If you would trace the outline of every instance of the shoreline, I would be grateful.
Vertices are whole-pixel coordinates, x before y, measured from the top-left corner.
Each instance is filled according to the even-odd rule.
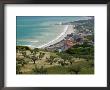
[[[49,42],[37,47],[34,47],[30,45],[19,45],[22,46],[27,46],[33,49],[36,48],[43,48],[47,47],[51,45],[53,45],[63,40],[67,35],[68,34],[74,33],[73,25],[65,25],[63,32],[58,36],[54,39],[50,41]]]
[[[61,34],[51,41],[47,43],[42,45],[43,46],[39,46],[36,48],[44,48],[59,42],[64,39],[67,35],[68,34],[70,34],[74,32],[73,28],[71,27],[74,25],[66,25],[63,32]]]

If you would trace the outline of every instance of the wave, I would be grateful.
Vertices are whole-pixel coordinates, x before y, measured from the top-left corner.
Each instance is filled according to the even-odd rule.
[[[16,41],[18,42],[16,43],[21,42],[33,42],[31,43],[40,42],[37,40],[30,39],[26,39],[20,40],[22,39]]]
[[[65,36],[65,34],[68,29],[69,25],[66,25],[63,32],[57,37],[53,40],[47,43],[37,47],[38,48],[44,48],[53,44],[57,43],[57,40],[63,36],[64,34]]]

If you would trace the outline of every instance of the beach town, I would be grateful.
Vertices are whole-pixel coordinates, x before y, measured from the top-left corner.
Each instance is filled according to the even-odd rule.
[[[16,49],[16,74],[94,74],[94,18],[90,18],[92,19],[85,20],[81,20],[70,22],[64,22],[56,23],[56,25],[62,25],[65,27],[63,33],[62,33],[57,37],[53,40],[36,48],[32,49],[30,47],[26,46],[17,46]]]
[[[83,44],[85,40],[84,36],[85,38],[87,36],[91,36],[94,34],[92,32],[94,31],[89,31],[88,29],[84,28],[82,29],[86,31],[78,31],[78,33],[76,29],[74,29],[78,26],[76,25],[73,24],[73,25],[69,22],[70,23],[66,23],[66,30],[62,36],[59,36],[55,41],[54,39],[55,44],[49,45],[47,43],[47,48],[45,44],[45,49],[51,51],[56,51],[54,50],[61,52],[67,50],[67,49],[72,47],[73,45],[78,44]],[[94,45],[94,40],[92,40],[87,43],[93,45]],[[65,25],[65,23],[61,23],[58,25]],[[54,42],[49,41],[52,43]]]

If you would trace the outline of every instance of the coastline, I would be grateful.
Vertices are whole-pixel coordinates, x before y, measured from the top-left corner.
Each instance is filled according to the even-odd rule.
[[[64,31],[58,36],[54,39],[51,41],[47,43],[37,47],[38,48],[44,48],[48,46],[52,45],[59,42],[64,39],[65,36],[66,38],[67,34],[70,34],[74,32],[73,27],[72,26],[74,25],[65,25]]]

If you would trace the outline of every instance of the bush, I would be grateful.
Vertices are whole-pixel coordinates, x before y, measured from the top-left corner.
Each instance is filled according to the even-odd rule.
[[[90,45],[89,45],[86,43],[85,43],[81,45],[75,45],[64,52],[68,55],[69,53],[70,55],[75,57],[78,58],[83,58],[87,60],[92,59],[94,59],[94,46]]]
[[[21,66],[20,65],[16,63],[16,74],[22,74],[21,70]]]
[[[23,59],[19,59],[21,60],[16,60],[17,65],[18,64],[21,64],[22,66],[22,68],[25,64],[29,64],[27,63],[29,62]]]
[[[33,51],[38,52],[39,52],[39,49],[38,48],[34,48]]]
[[[47,69],[45,69],[42,65],[39,69],[36,65],[35,68],[31,71],[35,74],[46,74],[47,73]]]
[[[16,46],[16,49],[21,51],[24,50],[30,50],[32,49],[27,46]]]
[[[39,58],[40,60],[44,57],[45,53],[41,52],[40,51]]]
[[[68,72],[68,68],[63,66],[54,66],[52,67],[48,67],[47,69],[47,73],[50,74],[70,74]]]
[[[74,74],[78,74],[80,72],[81,68],[81,67],[78,63],[77,65],[71,66],[68,68],[70,73],[72,74],[76,73]]]

